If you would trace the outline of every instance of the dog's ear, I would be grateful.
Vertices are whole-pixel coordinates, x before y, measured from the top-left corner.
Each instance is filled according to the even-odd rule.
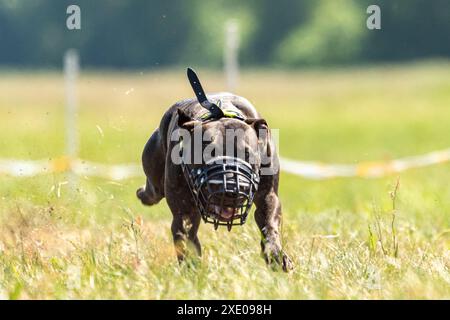
[[[192,130],[196,125],[201,124],[201,122],[190,117],[184,110],[180,109],[177,110],[178,116],[178,126],[181,128],[188,130]]]
[[[248,124],[255,130],[258,137],[258,138],[263,139],[266,137],[269,130],[268,125],[265,119],[249,118],[244,121]]]
[[[248,124],[255,130],[260,144],[263,146],[263,151],[264,149],[267,155],[267,156],[271,157],[270,135],[270,131],[267,123],[265,119],[251,118],[249,118],[244,121]]]

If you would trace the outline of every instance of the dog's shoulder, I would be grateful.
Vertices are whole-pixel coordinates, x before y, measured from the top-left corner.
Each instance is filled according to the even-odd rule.
[[[215,102],[221,100],[224,105],[234,107],[236,108],[248,118],[255,118],[260,117],[256,109],[250,101],[243,97],[231,93],[225,92],[220,92],[218,93],[211,93],[207,94],[208,99]],[[165,113],[162,120],[162,124],[165,123],[169,124],[172,118],[177,115],[177,110],[182,109],[189,116],[193,118],[197,118],[204,113],[204,109],[199,103],[197,99],[194,97],[181,100],[172,105]]]
[[[167,141],[167,134],[176,128],[176,120],[178,116],[177,110],[181,109],[189,116],[193,118],[198,118],[206,111],[199,103],[197,99],[194,97],[181,100],[172,105],[165,113],[162,118],[160,124],[160,131],[163,135],[163,139]],[[211,93],[207,94],[208,99],[215,101],[221,100],[223,105],[228,107],[237,108],[246,118],[258,118],[260,117],[256,109],[250,101],[241,96],[226,92],[220,92],[216,93]]]
[[[251,102],[247,99],[241,96],[236,95],[228,92],[220,92],[218,93],[212,93],[207,96],[212,100],[221,100],[225,104],[231,105],[236,108],[248,118],[258,118],[259,115],[256,109]]]

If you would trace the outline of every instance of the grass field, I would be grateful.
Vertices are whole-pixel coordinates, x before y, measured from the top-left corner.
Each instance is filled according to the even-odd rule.
[[[287,174],[281,176],[280,195],[284,210],[283,236],[285,248],[297,266],[291,274],[270,271],[260,256],[258,231],[252,217],[244,227],[214,231],[211,225],[202,225],[199,234],[204,250],[204,256],[180,267],[176,261],[170,231],[171,215],[164,201],[159,206],[143,207],[135,197],[135,189],[144,182],[144,177],[120,182],[80,177],[75,191],[69,188],[66,174],[51,174],[28,178],[0,177],[0,297],[8,299],[130,298],[149,299],[207,298],[256,299],[393,299],[450,298],[450,164],[446,163],[377,179],[348,178],[314,181]],[[242,73],[238,93],[252,101],[273,128],[280,128],[280,154],[287,158],[342,163],[392,159],[450,147],[450,63],[441,62],[379,67],[298,72],[266,71],[250,71]],[[107,163],[138,162],[143,146],[166,108],[179,99],[193,95],[181,69],[174,72],[83,73],[79,83],[79,112],[80,158]],[[58,157],[64,153],[64,83],[60,74],[40,72],[30,73],[2,72],[0,78],[0,158],[35,159]],[[203,71],[201,77],[209,91],[220,91],[225,87],[221,74]],[[393,197],[397,179],[400,187]]]

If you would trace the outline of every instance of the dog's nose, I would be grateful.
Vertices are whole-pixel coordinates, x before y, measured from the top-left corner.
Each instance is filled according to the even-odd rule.
[[[219,216],[222,221],[227,221],[231,220],[236,213],[238,213],[238,209],[237,208],[229,207],[222,207],[215,205],[214,208],[215,213]]]

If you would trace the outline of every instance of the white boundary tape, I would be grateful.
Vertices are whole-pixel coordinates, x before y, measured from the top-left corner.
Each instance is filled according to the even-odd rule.
[[[134,164],[129,164],[111,165],[93,162],[77,159],[71,160],[67,157],[63,157],[59,158],[46,160],[36,160],[38,161],[28,160],[0,159],[0,175],[2,174],[17,177],[30,177],[47,173],[72,172],[79,176],[86,177],[97,177],[114,180],[124,180],[130,178],[142,176],[144,174],[141,166]]]
[[[309,179],[326,179],[338,177],[351,177],[374,178],[379,177],[413,168],[418,168],[448,162],[450,161],[450,149],[447,149],[428,153],[423,155],[402,158],[390,161],[370,162],[364,162],[357,164],[329,164],[318,162],[299,161],[281,158],[281,169],[286,172]],[[15,177],[29,177],[41,174],[61,172],[72,172],[79,176],[86,177],[97,177],[114,180],[123,180],[135,177],[143,177],[144,174],[141,166],[136,164],[127,164],[111,165],[98,163],[77,159],[71,160],[67,156],[54,159],[46,160],[28,160],[0,159],[0,175],[7,175]]]
[[[324,179],[338,177],[353,177],[372,178],[381,177],[390,174],[404,171],[409,169],[423,167],[448,162],[450,161],[450,148],[445,150],[435,151],[422,155],[402,158],[389,161],[369,162],[364,162],[357,164],[327,164],[319,162],[305,162],[292,160],[281,158],[281,169],[286,172],[311,179]]]

